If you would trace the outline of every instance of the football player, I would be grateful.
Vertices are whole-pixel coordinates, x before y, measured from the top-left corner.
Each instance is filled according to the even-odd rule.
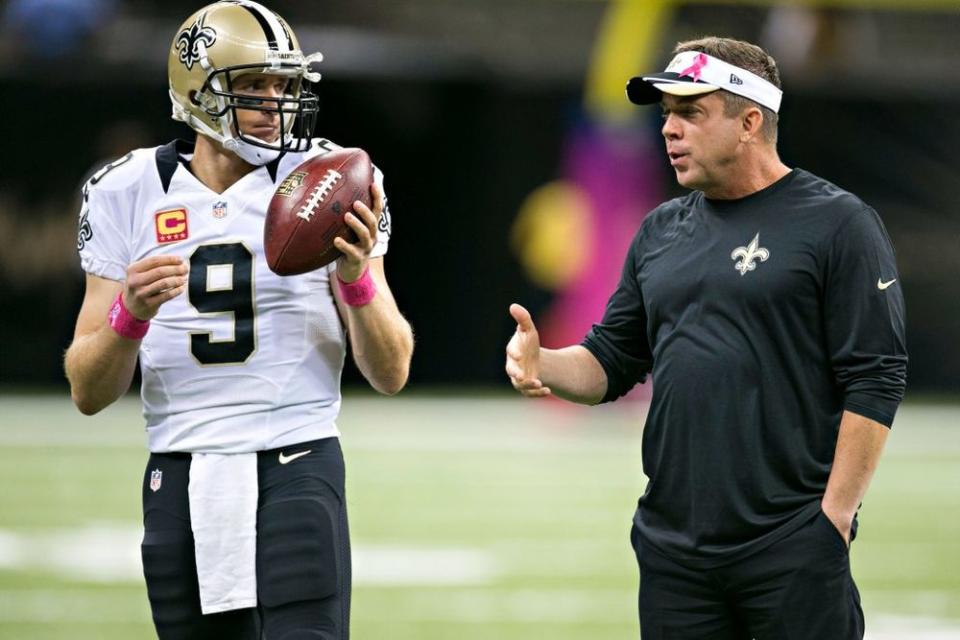
[[[173,117],[196,131],[196,142],[175,141],[160,147],[134,150],[96,173],[84,187],[77,248],[86,274],[86,293],[64,364],[73,399],[80,411],[91,416],[115,401],[129,388],[139,356],[149,455],[143,486],[144,530],[142,560],[154,623],[160,639],[339,639],[348,637],[351,572],[342,458],[336,422],[340,406],[340,380],[348,338],[358,367],[375,390],[393,395],[406,384],[413,345],[411,328],[399,312],[384,275],[383,259],[391,232],[380,170],[371,186],[372,208],[358,202],[346,217],[357,242],[335,241],[343,256],[327,268],[288,278],[272,274],[264,259],[263,226],[268,203],[281,180],[304,160],[337,148],[332,142],[311,137],[318,99],[310,90],[321,54],[304,55],[289,24],[256,1],[234,0],[207,5],[188,18],[173,38],[168,65]]]

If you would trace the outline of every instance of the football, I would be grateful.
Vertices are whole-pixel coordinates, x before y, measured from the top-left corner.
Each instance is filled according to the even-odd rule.
[[[264,229],[264,246],[268,266],[275,273],[283,276],[300,274],[321,268],[342,254],[334,245],[334,239],[339,236],[352,243],[356,241],[356,236],[343,219],[345,214],[353,210],[353,203],[358,200],[369,206],[373,205],[370,190],[374,180],[372,163],[367,153],[360,148],[343,148],[308,160],[296,167],[278,186],[268,206]]]

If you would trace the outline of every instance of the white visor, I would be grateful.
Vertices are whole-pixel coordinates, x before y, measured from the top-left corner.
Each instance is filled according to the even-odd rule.
[[[652,104],[660,101],[663,93],[680,96],[699,95],[722,89],[749,99],[775,112],[779,111],[783,92],[770,82],[744,69],[698,51],[688,51],[676,55],[664,72],[631,78],[627,86],[627,97],[636,104]]]

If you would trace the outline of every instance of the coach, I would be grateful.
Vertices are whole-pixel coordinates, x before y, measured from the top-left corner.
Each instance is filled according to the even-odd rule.
[[[586,405],[615,400],[652,373],[653,395],[643,435],[643,469],[649,480],[634,517],[632,540],[640,568],[639,613],[643,640],[842,640],[863,638],[863,616],[847,553],[856,532],[856,513],[878,462],[905,387],[904,303],[891,243],[876,212],[857,197],[804,170],[783,165],[776,150],[777,116],[782,96],[776,62],[759,47],[742,41],[711,37],[679,44],[666,71],[631,79],[626,93],[635,104],[661,103],[666,151],[679,183],[692,193],[657,206],[646,218],[628,250],[620,282],[602,318],[579,345],[554,350],[542,348],[530,314],[518,304],[510,307],[518,328],[507,347],[506,372],[523,396],[557,395]]]

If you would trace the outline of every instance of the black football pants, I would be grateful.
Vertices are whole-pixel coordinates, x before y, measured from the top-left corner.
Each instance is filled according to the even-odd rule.
[[[344,489],[344,464],[338,439],[330,438],[258,453],[257,576],[258,607],[207,615],[201,613],[187,489],[191,454],[151,454],[143,483],[144,537],[141,549],[145,578],[155,626],[160,640],[346,640],[349,636],[350,580],[350,555]],[[153,470],[163,471],[159,491],[149,488]],[[288,455],[309,450],[308,454],[280,465],[280,451]]]
[[[822,511],[814,519],[786,538],[745,559],[720,568],[695,570],[672,560],[644,545],[635,526],[631,537],[640,568],[639,612],[642,640],[863,640],[864,621],[858,592],[851,575],[848,549],[840,534]]]

